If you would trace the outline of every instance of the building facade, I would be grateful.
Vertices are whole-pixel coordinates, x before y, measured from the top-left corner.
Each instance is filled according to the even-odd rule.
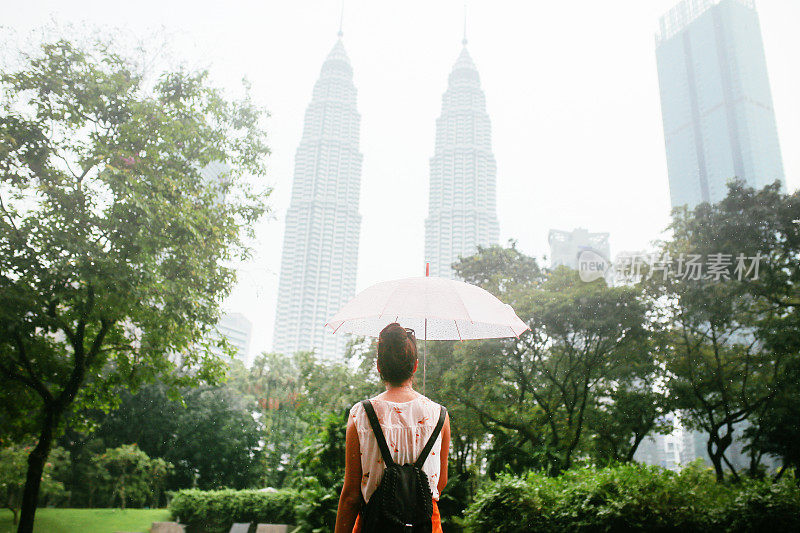
[[[778,180],[786,187],[759,20],[753,0],[683,0],[661,18],[656,38],[656,56],[672,207],[687,205],[691,208],[702,202],[717,202],[726,196],[728,180],[739,179],[756,189]]]
[[[643,464],[660,466],[663,468],[674,471],[681,471],[680,439],[676,436],[677,431],[667,435],[659,434],[650,434],[642,440],[634,454],[633,459],[638,462]]]
[[[577,228],[571,231],[550,229],[548,236],[548,240],[550,248],[550,268],[555,268],[560,265],[564,265],[573,269],[578,269],[578,257],[580,252],[584,250],[591,250],[601,255],[606,261],[610,261],[610,252],[609,233],[592,233],[583,228]]]
[[[226,313],[220,319],[216,326],[216,333],[227,340],[232,347],[236,350],[235,358],[240,360],[247,366],[251,365],[250,354],[250,348],[253,326],[251,321],[247,317],[240,313]],[[218,355],[222,355],[221,350]]]
[[[451,266],[459,257],[472,255],[481,246],[496,244],[499,238],[499,226],[496,210],[496,165],[491,144],[491,127],[478,72],[467,50],[465,38],[464,46],[449,76],[448,87],[442,98],[441,114],[436,123],[436,136],[434,154],[430,161],[429,204],[428,216],[425,221],[425,260],[430,263],[430,275],[451,278],[455,276]]]
[[[359,151],[360,116],[356,107],[356,90],[353,83],[353,72],[339,33],[339,38],[323,64],[320,76],[314,87],[312,100],[306,111],[302,139],[296,152],[292,195],[286,216],[273,345],[274,351],[287,354],[311,350],[326,358],[334,358],[344,355],[346,336],[333,334],[323,326],[355,292],[360,226],[359,202],[362,155]]]
[[[738,471],[749,469],[751,460],[749,452],[746,448],[749,442],[745,437],[747,431],[750,426],[749,422],[746,420],[733,424],[733,441],[725,451],[725,459]],[[707,447],[708,439],[707,433],[693,429],[683,428],[681,459],[681,463],[686,464],[700,458],[707,466],[712,466]],[[765,454],[760,457],[760,464],[769,470],[776,470],[780,465],[780,459],[769,454]],[[728,463],[723,463],[723,469],[730,470]]]

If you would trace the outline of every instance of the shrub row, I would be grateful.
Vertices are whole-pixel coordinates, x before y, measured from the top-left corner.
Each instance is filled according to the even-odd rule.
[[[800,489],[792,480],[785,478],[775,484],[770,480],[746,480],[733,484],[716,483],[712,471],[693,464],[679,474],[659,468],[639,465],[621,465],[599,469],[588,468],[570,471],[555,479],[535,472],[522,477],[506,475],[484,485],[466,512],[467,522],[474,532],[566,532],[611,531],[691,532],[800,531]]]
[[[194,489],[186,489],[173,493],[169,508],[174,519],[186,524],[188,533],[227,533],[233,523],[239,522],[285,524],[295,524],[295,509],[298,505],[300,496],[297,491],[286,489],[270,492],[265,492],[254,490],[224,490],[206,491]]]
[[[485,483],[465,512],[467,526],[474,532],[544,532],[549,533],[606,531],[699,532],[800,531],[800,488],[789,475],[778,482],[745,479],[738,483],[717,483],[711,470],[695,464],[677,473],[658,468],[639,465],[621,465],[607,468],[574,469],[557,478],[534,473],[519,477],[504,475]],[[224,533],[236,522],[297,524],[302,531],[319,532],[332,530],[341,485],[327,489],[316,485],[301,491],[286,489],[273,492],[222,490],[215,491],[183,490],[173,493],[170,508],[174,519],[186,524],[188,533]]]

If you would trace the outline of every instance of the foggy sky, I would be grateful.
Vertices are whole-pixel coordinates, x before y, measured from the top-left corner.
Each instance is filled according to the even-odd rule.
[[[667,227],[670,204],[656,71],[654,36],[659,16],[675,4],[676,0],[472,1],[467,4],[468,47],[479,71],[492,124],[501,242],[513,237],[522,251],[540,257],[548,253],[548,229],[610,231],[612,252],[643,249]],[[274,212],[258,225],[254,259],[241,267],[239,283],[225,307],[243,313],[255,324],[251,355],[271,347],[284,218],[290,195],[295,151],[301,137],[303,115],[323,61],[337,39],[340,1],[141,1],[134,3],[71,0],[14,2],[4,0],[1,24],[23,35],[51,21],[124,29],[143,36],[160,28],[171,38],[174,58],[210,69],[213,82],[237,94],[243,76],[251,82],[253,98],[272,113],[267,122],[271,151],[267,181],[275,188],[270,203]],[[461,49],[464,1],[386,1],[346,0],[344,16],[344,43],[352,64],[361,117],[362,187],[358,290],[378,281],[423,274],[424,220],[427,213],[428,159],[433,155],[435,124],[449,72]],[[758,6],[788,191],[800,187],[800,67],[795,50],[800,50],[800,2],[793,0],[758,0]],[[398,239],[408,244],[407,253],[392,256]]]

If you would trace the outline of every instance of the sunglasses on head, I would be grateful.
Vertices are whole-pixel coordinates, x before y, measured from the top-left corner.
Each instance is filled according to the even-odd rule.
[[[404,328],[405,331],[408,336],[416,338],[415,337],[415,333],[413,329],[409,328]]]

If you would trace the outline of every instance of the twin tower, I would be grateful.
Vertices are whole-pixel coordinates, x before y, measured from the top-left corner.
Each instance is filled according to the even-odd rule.
[[[355,293],[361,218],[359,208],[362,155],[359,150],[360,115],[357,111],[353,72],[339,32],[339,38],[325,61],[305,115],[303,134],[295,156],[294,178],[290,204],[286,217],[273,344],[273,351],[286,354],[315,349],[316,353],[327,359],[339,358],[344,354],[346,338],[325,330],[324,325]],[[486,246],[498,242],[499,228],[496,212],[496,165],[491,146],[491,127],[478,72],[467,50],[465,38],[462,50],[449,76],[448,88],[443,96],[441,115],[437,120],[434,156],[430,160],[429,206],[425,226],[425,260],[430,262],[431,276],[453,277],[451,266],[459,257],[474,253],[478,245]]]

